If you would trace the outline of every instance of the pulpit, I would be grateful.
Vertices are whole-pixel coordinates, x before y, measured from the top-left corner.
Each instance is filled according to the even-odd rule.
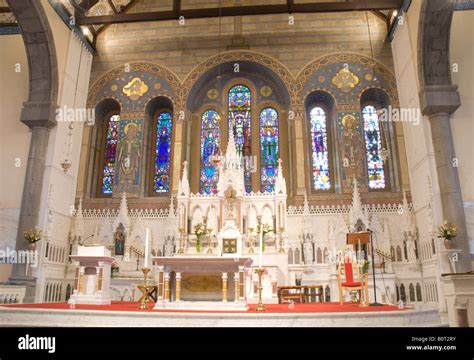
[[[93,246],[79,246],[77,255],[70,256],[75,266],[75,283],[73,293],[70,299],[74,304],[86,304],[105,305],[111,303],[110,292],[109,294],[111,271],[111,266],[114,259],[111,255],[110,251],[103,246]]]

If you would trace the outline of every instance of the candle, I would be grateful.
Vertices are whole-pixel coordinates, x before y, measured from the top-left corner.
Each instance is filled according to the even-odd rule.
[[[148,263],[149,245],[149,228],[146,228],[146,232],[145,247],[145,254],[144,267],[146,268],[148,267]]]
[[[263,248],[263,224],[261,224],[260,227],[260,237],[259,254],[259,268],[262,268],[262,264]]]
[[[360,262],[361,258],[361,242],[359,237],[358,242],[358,259]]]

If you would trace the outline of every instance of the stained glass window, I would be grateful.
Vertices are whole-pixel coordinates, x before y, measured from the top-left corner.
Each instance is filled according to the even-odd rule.
[[[385,185],[384,162],[381,156],[382,144],[378,115],[375,106],[365,106],[362,111],[363,115],[366,150],[366,156],[368,175],[370,189],[384,189]]]
[[[233,129],[237,150],[239,155],[245,157],[246,164],[244,171],[244,176],[246,191],[251,193],[251,169],[248,165],[251,154],[251,93],[249,88],[243,85],[236,85],[229,90],[228,96],[229,118],[229,129]]]
[[[329,158],[327,127],[326,114],[322,107],[314,107],[310,112],[311,143],[312,159],[313,185],[315,190],[329,190],[331,187],[330,177]]]
[[[201,160],[200,171],[200,192],[204,194],[215,194],[217,191],[218,172],[213,161],[213,157],[219,154],[220,131],[219,126],[220,118],[218,114],[215,110],[207,110],[202,114],[201,121],[201,137],[200,156]]]
[[[156,140],[154,170],[154,174],[153,191],[156,193],[166,193],[169,191],[170,181],[170,162],[171,142],[172,120],[172,115],[168,112],[163,112],[158,115],[156,126],[157,135]]]
[[[105,151],[103,172],[102,181],[102,193],[107,195],[112,194],[113,188],[113,182],[115,171],[115,167],[116,153],[119,134],[119,129],[120,115],[114,115],[109,118],[107,125],[105,143]]]
[[[278,119],[278,112],[273,108],[264,108],[260,114],[260,157],[261,191],[264,192],[272,192],[274,189],[277,167],[277,163],[279,156],[279,142]]]

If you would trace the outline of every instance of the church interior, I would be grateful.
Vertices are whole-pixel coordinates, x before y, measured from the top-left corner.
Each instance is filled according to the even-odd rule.
[[[267,326],[474,326],[474,120],[474,6],[472,1],[422,0],[329,1],[297,0],[0,0],[1,105],[0,160],[0,326],[131,326],[175,325],[242,326],[257,323]]]

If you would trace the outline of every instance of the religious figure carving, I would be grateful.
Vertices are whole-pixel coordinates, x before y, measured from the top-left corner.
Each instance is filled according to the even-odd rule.
[[[164,256],[170,257],[168,256],[173,256],[174,251],[174,247],[173,240],[171,237],[172,236],[167,236],[165,243]]]
[[[416,245],[414,239],[410,236],[409,235],[407,242],[407,249],[408,261],[411,262],[415,262],[417,261],[416,252]]]
[[[226,193],[226,219],[231,220],[235,220],[235,214],[234,214],[236,199],[236,194],[235,190],[231,189],[229,189]]]
[[[305,264],[312,264],[313,262],[313,246],[308,233],[308,236],[303,236],[304,240],[303,248],[304,252],[304,260]]]

